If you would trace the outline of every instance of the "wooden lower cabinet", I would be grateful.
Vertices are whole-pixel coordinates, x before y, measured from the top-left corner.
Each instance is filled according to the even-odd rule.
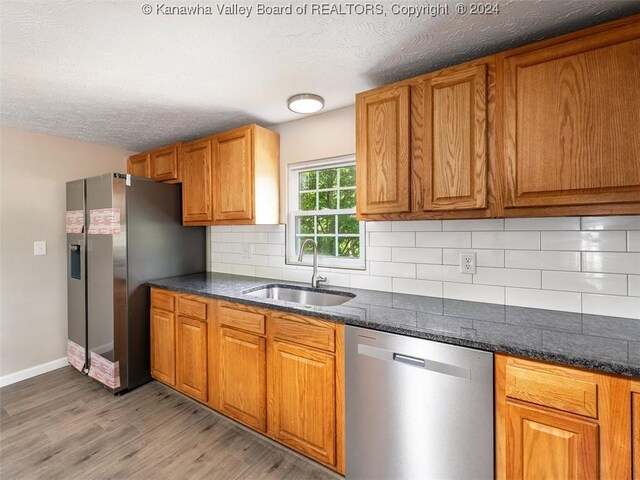
[[[536,361],[495,354],[496,450],[496,480],[571,479],[632,480],[632,455],[633,438],[638,438],[638,425],[632,425],[632,402],[637,402],[632,393],[633,382],[626,378]]]
[[[336,370],[335,359],[333,355],[281,341],[274,341],[269,356],[268,376],[269,380],[269,432],[273,437],[312,458],[329,465],[335,465],[336,435],[336,385],[335,380]]]
[[[178,316],[177,322],[176,347],[177,379],[176,388],[190,396],[203,402],[207,402],[208,390],[207,384],[208,380],[207,355],[207,322],[183,316]]]
[[[633,434],[632,438],[633,452],[633,478],[637,480],[640,479],[640,382],[635,382],[632,386],[632,430]]]
[[[152,307],[151,312],[150,324],[151,362],[151,374],[154,378],[175,387],[175,365],[176,361],[175,356],[175,318],[173,313],[157,308]]]
[[[266,431],[266,339],[257,335],[242,332],[227,328],[220,328],[219,333],[219,359],[218,370],[219,410],[224,413],[259,431]]]
[[[533,480],[538,479],[589,480],[598,478],[598,426],[596,422],[565,415],[541,408],[507,401],[506,443],[508,447],[508,454],[506,460],[506,478],[511,479]]]

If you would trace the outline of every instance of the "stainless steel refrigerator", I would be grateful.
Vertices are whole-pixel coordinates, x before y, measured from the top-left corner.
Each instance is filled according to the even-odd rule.
[[[149,298],[149,289],[144,285],[148,280],[201,272],[205,271],[205,227],[182,227],[181,185],[159,183],[143,178],[114,173],[94,177],[68,182],[66,188],[67,273],[68,291],[68,360],[71,365],[100,382],[114,394],[131,389],[150,381]]]

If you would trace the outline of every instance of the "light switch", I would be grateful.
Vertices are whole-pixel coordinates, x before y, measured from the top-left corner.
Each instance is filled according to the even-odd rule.
[[[46,241],[35,241],[34,240],[33,245],[34,256],[41,255],[46,255]]]

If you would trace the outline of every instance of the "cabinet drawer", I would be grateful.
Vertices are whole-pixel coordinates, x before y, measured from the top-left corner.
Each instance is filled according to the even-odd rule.
[[[207,321],[207,303],[203,301],[200,301],[182,296],[179,296],[178,299],[178,305],[177,305],[180,316],[181,315],[203,320]]]
[[[300,317],[300,319],[293,320],[282,318],[273,318],[273,334],[274,338],[285,340],[295,343],[328,351],[335,352],[335,331],[333,327],[305,317]]]
[[[239,309],[228,306],[222,305],[220,309],[220,318],[219,320],[221,325],[227,326],[261,335],[265,333],[265,316],[261,314]]]
[[[174,302],[174,295],[170,293],[161,291],[156,289],[151,289],[151,306],[156,308],[170,312],[174,312],[175,307]]]
[[[523,360],[522,364],[507,364],[506,371],[506,395],[509,397],[568,412],[593,418],[597,418],[598,414],[597,407],[597,382],[588,378],[589,374],[585,374],[583,378],[579,378],[583,372],[577,372],[559,367],[548,366],[536,364],[527,365]]]

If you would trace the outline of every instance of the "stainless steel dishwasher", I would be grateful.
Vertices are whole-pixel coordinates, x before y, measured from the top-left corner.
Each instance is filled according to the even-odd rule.
[[[494,479],[493,353],[356,327],[347,326],[345,339],[346,359],[346,480],[361,480]]]

